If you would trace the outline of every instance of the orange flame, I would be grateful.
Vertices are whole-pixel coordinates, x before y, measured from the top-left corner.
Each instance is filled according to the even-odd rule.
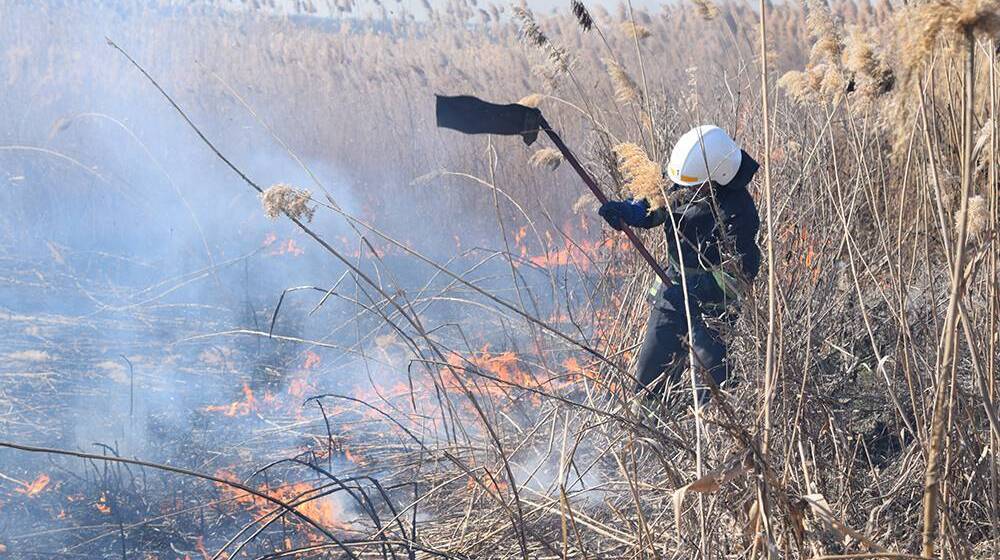
[[[205,410],[211,412],[222,412],[227,416],[231,417],[238,416],[244,416],[256,409],[256,402],[253,391],[245,382],[242,389],[244,396],[243,400],[230,403],[226,405],[212,405],[205,407]]]
[[[306,358],[303,364],[302,368],[306,370],[310,370],[321,363],[321,359],[320,355],[311,351],[306,351]]]
[[[195,547],[197,552],[201,554],[204,560],[209,560],[212,558],[212,554],[209,553],[204,544],[204,538],[200,535],[196,540]],[[223,553],[222,558],[229,558],[228,553]]]
[[[299,482],[276,487],[259,486],[258,491],[290,505],[298,503],[294,508],[326,528],[344,530],[349,528],[350,524],[344,520],[345,513],[336,499],[326,496],[299,503],[304,499],[308,499],[316,489],[307,482]],[[241,506],[253,516],[263,516],[275,509],[274,504],[261,500],[247,492],[222,483],[216,483],[223,497]],[[236,479],[235,475],[229,471],[221,470],[216,472],[217,477],[225,479]],[[310,534],[310,540],[322,539],[319,535]]]
[[[493,395],[499,397],[505,395],[514,387],[537,388],[540,384],[531,373],[522,367],[520,359],[517,354],[511,351],[492,353],[487,345],[483,347],[481,351],[474,355],[466,357],[467,363],[457,356],[451,356],[447,359],[450,365],[460,370],[468,367],[468,362],[490,377],[495,378],[495,382],[487,384],[487,391]],[[446,367],[441,373],[447,383],[458,385],[457,381],[452,377],[456,374]],[[538,395],[533,395],[532,400],[537,399]]]
[[[344,446],[343,450],[345,459],[349,462],[357,464],[362,464],[360,457],[352,453],[348,447]]]
[[[24,488],[17,488],[15,491],[30,497],[34,497],[44,491],[49,484],[51,478],[45,473],[38,475],[35,480],[30,483],[22,483]]]
[[[289,395],[298,399],[302,399],[312,388],[306,379],[302,378],[296,378],[290,382],[289,386],[287,391]]]
[[[97,502],[95,502],[95,506],[98,511],[106,515],[111,513],[111,509],[106,496],[103,492]]]
[[[575,244],[565,241],[563,248],[540,255],[530,257],[529,261],[537,266],[544,268],[552,268],[574,266],[585,272],[592,268],[592,254],[596,254],[599,250],[613,246],[613,240],[609,238],[600,242],[581,241]]]
[[[299,256],[305,253],[305,250],[296,243],[293,239],[289,238],[279,243],[269,254],[273,256],[290,255],[295,256]]]

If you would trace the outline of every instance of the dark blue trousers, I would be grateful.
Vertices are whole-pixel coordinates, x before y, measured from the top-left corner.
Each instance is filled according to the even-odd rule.
[[[684,293],[678,274],[676,280],[669,285],[662,285],[653,300],[645,335],[637,362],[637,380],[636,393],[644,393],[652,397],[661,396],[667,384],[680,382],[679,375],[687,369],[683,367],[669,367],[677,360],[686,364],[688,356],[685,341],[688,334],[688,327],[684,305]],[[695,357],[696,366],[709,373],[717,384],[727,379],[726,347],[717,331],[706,325],[703,315],[707,308],[722,301],[723,295],[713,277],[707,274],[695,274],[687,278],[692,323],[691,342]]]

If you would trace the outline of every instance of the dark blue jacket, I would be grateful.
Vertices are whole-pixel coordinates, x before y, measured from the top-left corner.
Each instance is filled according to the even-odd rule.
[[[721,255],[732,255],[733,248],[741,260],[741,270],[748,281],[756,277],[760,267],[761,255],[756,239],[760,224],[759,214],[753,199],[747,188],[759,168],[759,164],[745,152],[742,152],[742,162],[736,176],[726,185],[683,187],[675,185],[670,189],[694,188],[702,190],[695,193],[690,201],[673,210],[673,222],[669,219],[667,208],[661,208],[646,215],[633,225],[648,229],[664,225],[672,263],[678,263],[677,246],[671,227],[673,223],[677,223],[685,267],[709,269],[720,264]],[[720,235],[724,231],[730,245],[723,244]],[[717,227],[719,218],[724,222],[724,228]]]

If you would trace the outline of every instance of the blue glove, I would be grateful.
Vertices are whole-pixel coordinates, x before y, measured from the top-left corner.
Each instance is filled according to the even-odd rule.
[[[609,201],[601,205],[598,211],[599,215],[607,222],[609,226],[616,230],[622,230],[625,224],[636,227],[642,224],[648,213],[649,206],[647,201],[643,200],[638,201],[630,200],[624,201]]]

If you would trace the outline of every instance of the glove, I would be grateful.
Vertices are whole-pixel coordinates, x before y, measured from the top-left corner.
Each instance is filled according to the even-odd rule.
[[[638,201],[630,200],[625,201],[609,201],[601,205],[598,211],[599,214],[613,229],[621,231],[626,224],[632,226],[639,226],[647,214],[649,206],[645,200]]]

